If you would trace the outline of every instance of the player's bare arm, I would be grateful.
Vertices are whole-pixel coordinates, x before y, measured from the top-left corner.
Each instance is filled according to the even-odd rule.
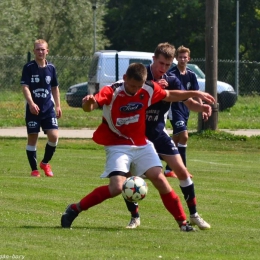
[[[56,87],[52,87],[52,94],[54,99],[55,105],[55,109],[57,118],[60,118],[62,115],[62,113],[60,105],[60,95],[59,88],[58,86]]]
[[[166,96],[164,99],[164,101],[172,102],[176,102],[186,100],[190,98],[197,97],[206,102],[210,104],[216,103],[214,97],[209,94],[205,92],[200,91],[196,91],[170,90],[166,90]]]
[[[213,104],[216,103],[216,102],[215,98],[211,95],[209,93],[200,91],[195,91],[195,95],[196,93],[197,92],[197,95],[193,96],[195,99],[195,97],[200,99],[204,101],[209,104]]]
[[[85,112],[90,112],[95,109],[98,108],[98,105],[94,96],[92,95],[89,95],[85,96],[82,100],[82,107]]]
[[[209,117],[209,116],[206,112],[202,112],[202,119],[205,121],[207,121]],[[203,101],[199,98],[193,98],[197,101],[199,102],[197,103],[203,104]]]
[[[29,89],[29,86],[25,85],[23,85],[22,88],[23,94],[29,106],[30,112],[35,115],[38,115],[40,111],[40,110],[37,104],[34,103],[32,98],[31,93]]]
[[[200,112],[205,113],[205,114],[207,117],[211,116],[212,112],[212,107],[210,105],[206,104],[200,103],[196,100],[195,100],[192,98],[189,99],[185,101],[184,100],[184,104],[188,107],[189,110],[196,112]]]

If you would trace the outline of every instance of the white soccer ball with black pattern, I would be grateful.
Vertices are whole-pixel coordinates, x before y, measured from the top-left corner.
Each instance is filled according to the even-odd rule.
[[[148,187],[145,181],[140,177],[136,176],[132,176],[132,177],[127,178],[123,184],[122,192],[122,196],[127,200],[131,202],[137,202],[144,199],[146,196],[148,191]]]

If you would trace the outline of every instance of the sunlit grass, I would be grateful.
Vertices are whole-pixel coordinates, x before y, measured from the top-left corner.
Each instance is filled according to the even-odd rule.
[[[102,146],[95,145],[92,140],[84,139],[60,139],[55,155],[51,162],[55,176],[51,178],[44,177],[36,178],[30,177],[30,171],[25,152],[26,138],[0,138],[0,162],[2,166],[0,174],[0,201],[1,205],[0,218],[0,255],[19,256],[25,259],[119,259],[147,259],[210,260],[214,259],[223,260],[236,260],[241,259],[254,260],[259,258],[259,246],[260,241],[258,220],[260,195],[259,191],[260,179],[259,171],[260,165],[259,157],[260,145],[260,138],[234,137],[226,133],[206,132],[202,134],[192,134],[189,140],[187,165],[193,176],[196,192],[199,212],[212,226],[211,230],[191,233],[182,233],[171,216],[165,209],[155,188],[147,181],[149,188],[147,197],[140,203],[141,225],[138,229],[132,230],[125,229],[130,217],[123,200],[121,196],[106,201],[80,214],[78,218],[74,221],[72,229],[65,230],[59,227],[61,215],[68,203],[77,202],[97,186],[106,185],[108,181],[99,177],[104,168],[105,158],[105,153]],[[176,179],[168,178],[168,180],[179,195],[187,214],[187,208],[179,187],[179,183]],[[38,159],[42,158],[46,140],[40,139],[38,145]]]
[[[260,98],[259,94],[254,96],[249,96],[239,97],[235,106],[224,111],[218,112],[218,129],[260,129]],[[24,126],[24,99],[22,93],[18,92],[3,91],[0,96],[0,127],[7,127]],[[101,123],[102,110],[96,110],[89,113],[84,112],[81,108],[69,107],[65,100],[65,92],[61,92],[61,104],[63,115],[61,119],[59,119],[59,126],[65,128],[95,128]],[[190,118],[188,122],[188,126],[191,131],[198,128],[198,113],[191,112]],[[170,122],[167,122],[167,128],[171,128]]]

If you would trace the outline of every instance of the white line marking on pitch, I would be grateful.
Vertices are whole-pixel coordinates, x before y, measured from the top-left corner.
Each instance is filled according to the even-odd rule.
[[[212,162],[201,160],[191,159],[193,160],[189,160],[191,161],[204,163],[208,164],[219,165],[227,165],[232,166],[233,164],[222,163],[216,162]]]

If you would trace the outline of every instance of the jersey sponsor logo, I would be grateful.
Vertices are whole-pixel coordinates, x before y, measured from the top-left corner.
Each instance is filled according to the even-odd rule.
[[[143,104],[141,103],[136,102],[132,102],[126,105],[127,106],[122,106],[120,109],[121,112],[131,112],[140,110],[143,106]]]
[[[158,122],[159,116],[160,111],[158,110],[147,110],[146,113],[146,121],[150,122],[152,121],[156,122],[157,120]]]
[[[51,80],[51,77],[50,76],[46,76],[45,79],[46,83],[49,84],[50,84]]]
[[[146,121],[150,121],[148,122],[153,121],[155,122],[158,121],[159,117],[159,115],[146,115]]]
[[[146,110],[146,114],[159,114],[160,110],[152,109],[148,110]]]
[[[41,88],[39,89],[33,90],[33,93],[36,98],[47,98],[47,96],[51,93],[46,89]]]
[[[117,118],[116,122],[116,126],[129,125],[127,124],[135,123],[139,121],[139,115],[137,115],[133,116],[124,118]]]
[[[185,122],[183,121],[177,121],[175,124],[176,127],[179,128],[184,126],[185,124]]]

